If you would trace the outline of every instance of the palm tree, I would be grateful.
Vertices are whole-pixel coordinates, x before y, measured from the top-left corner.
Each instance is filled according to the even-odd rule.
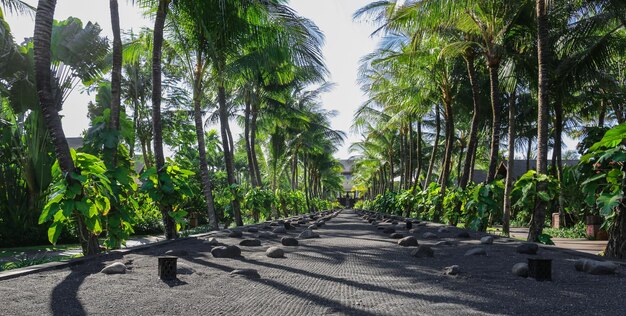
[[[116,135],[113,149],[109,147],[110,155],[110,162],[109,167],[115,168],[117,164],[117,148],[119,140],[118,135],[120,128],[121,89],[122,53],[122,47],[118,2],[117,0],[110,0],[110,11],[113,37],[112,58],[111,85],[111,93],[112,97],[111,102],[111,115],[109,127]]]
[[[66,140],[58,110],[57,104],[52,90],[51,53],[51,39],[54,13],[56,5],[56,0],[39,0],[35,18],[34,43],[34,54],[37,92],[42,110],[44,120],[54,146],[55,153],[61,170],[66,176],[66,180],[69,182],[73,181],[70,175],[76,170],[73,162],[68,144]],[[97,237],[89,233],[81,216],[75,215],[78,222],[80,239],[84,255],[90,255],[95,254],[100,251]]]

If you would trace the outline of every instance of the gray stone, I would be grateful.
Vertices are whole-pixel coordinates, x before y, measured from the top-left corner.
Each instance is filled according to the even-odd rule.
[[[164,253],[164,255],[171,256],[181,257],[190,255],[188,254],[187,250],[178,249],[176,250],[169,250]]]
[[[493,244],[494,240],[495,239],[491,236],[485,236],[480,239],[480,243],[483,244],[489,245]]]
[[[473,248],[468,250],[464,255],[467,256],[486,256],[487,254],[486,250],[485,249],[481,247],[476,247],[478,248]]]
[[[417,246],[419,245],[417,240],[416,238],[412,236],[407,236],[409,237],[405,237],[399,240],[398,241],[398,245],[406,247],[410,247]]]
[[[256,233],[258,232],[258,228],[256,227],[250,227],[246,230],[251,233]]]
[[[230,276],[241,276],[243,277],[256,279],[260,278],[260,275],[257,270],[251,269],[237,269],[230,272]]]
[[[457,265],[451,265],[453,266],[446,267],[444,268],[443,273],[446,275],[450,275],[454,276],[459,274],[460,272],[460,267]]]
[[[521,262],[523,263],[518,263],[513,266],[512,271],[513,274],[524,278],[528,277],[528,265],[529,264]]]
[[[241,255],[241,251],[239,247],[230,245],[232,246],[222,246],[214,248],[211,250],[211,254],[216,258],[233,258],[240,257]]]
[[[400,233],[391,233],[389,237],[393,239],[399,239],[404,238],[404,235]]]
[[[313,224],[311,225],[309,225],[307,229],[312,230],[319,228],[316,226],[318,225]]]
[[[436,243],[435,242],[434,246],[453,246],[454,244],[452,242],[448,241],[440,241]]]
[[[534,255],[538,253],[537,252],[539,248],[537,244],[533,243],[523,243],[517,247],[516,250],[517,253],[524,254]]]
[[[271,247],[266,250],[266,256],[272,258],[283,258],[284,256],[284,250],[278,247]]]
[[[419,229],[417,228],[413,228],[409,230],[409,233],[414,234],[419,233]]]
[[[247,247],[261,246],[261,241],[257,239],[244,239],[238,244],[241,246],[249,246]]]
[[[214,237],[210,237],[207,241],[203,242],[212,246],[216,246],[220,244],[220,242]]]
[[[298,237],[298,238],[303,239],[318,238],[320,237],[319,234],[316,233],[311,230],[307,229],[308,230],[304,230]]]
[[[412,257],[422,258],[429,257],[434,257],[434,250],[428,246],[426,245],[420,245],[419,247],[411,252]]]
[[[606,275],[615,274],[618,268],[618,266],[612,262],[600,261],[588,259],[580,259],[575,262],[575,267],[577,271],[580,271],[595,275]]]
[[[123,263],[119,262],[115,262],[111,264],[102,269],[100,272],[106,274],[125,274],[127,269],[125,265]]]
[[[423,240],[424,239],[437,239],[439,238],[438,235],[437,235],[433,233],[427,232],[422,235]]]
[[[423,222],[420,222],[415,225],[419,226],[427,226],[427,223]]]
[[[296,238],[290,237],[283,237],[281,240],[282,245],[287,246],[298,246],[299,244],[298,240]]]
[[[273,233],[278,234],[286,234],[287,232],[287,231],[284,226],[279,226],[281,227],[276,227],[273,231]]]
[[[391,227],[388,227],[384,228],[382,232],[385,234],[390,234],[395,233],[395,229]]]
[[[462,231],[460,232],[455,236],[458,238],[469,238],[471,237],[469,233],[466,231]]]
[[[228,235],[228,237],[235,238],[241,238],[243,235],[241,231],[237,230],[235,230],[231,231]]]
[[[438,233],[448,233],[449,231],[450,230],[445,227],[441,227],[438,229]]]

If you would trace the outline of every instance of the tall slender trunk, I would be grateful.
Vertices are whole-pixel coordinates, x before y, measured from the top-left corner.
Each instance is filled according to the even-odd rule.
[[[256,173],[254,169],[255,168],[253,163],[251,147],[250,136],[250,111],[251,106],[250,104],[250,100],[245,100],[244,121],[244,137],[248,164],[248,168],[249,172],[248,171],[249,180],[253,188],[254,187],[258,187],[260,185],[256,181]]]
[[[407,183],[405,189],[408,189],[407,190],[412,187],[413,163],[413,146],[414,148],[413,130],[412,121],[408,124],[409,128],[408,149],[408,159],[407,163],[406,172]]]
[[[557,180],[561,183],[563,175],[562,152],[563,115],[563,99],[564,98],[560,97],[555,104],[555,108],[554,145],[553,151],[554,159],[553,158],[554,171],[556,175]],[[561,222],[564,226],[567,226],[567,220],[565,216],[563,207],[564,203],[564,197],[559,189],[558,204],[558,211]]]
[[[56,0],[39,0],[35,18],[34,41],[34,53],[36,80],[36,84],[39,101],[42,108],[43,118],[50,135],[61,171],[66,175],[66,181],[70,182],[75,181],[69,175],[76,170],[71,154],[63,129],[61,120],[56,107],[52,89],[51,68],[51,39],[53,20],[56,4]],[[79,235],[82,250],[84,255],[93,255],[99,252],[99,248],[97,236],[89,232],[82,216],[74,210],[73,214],[79,227]]]
[[[229,185],[237,184],[234,173],[234,161],[232,143],[229,133],[229,126],[226,99],[226,94],[224,86],[221,83],[218,89],[219,115],[221,129],[222,143],[223,149],[228,181]],[[232,202],[233,212],[235,220],[237,226],[242,226],[243,224],[240,209],[240,202],[236,197]]]
[[[600,111],[598,117],[598,127],[602,128],[603,127],[604,127],[606,112],[606,106],[604,100],[605,99],[601,99],[600,107]]]
[[[442,165],[442,170],[440,180],[440,192],[441,198],[437,205],[437,210],[435,213],[433,220],[438,222],[443,213],[443,201],[445,197],[447,188],[448,180],[450,173],[452,155],[452,151],[454,144],[454,120],[452,106],[451,107],[452,100],[448,97],[444,102],[444,113],[446,121],[445,128],[445,133],[446,141],[444,159]]]
[[[473,54],[471,55],[467,54],[465,59],[467,70],[472,92],[473,108],[473,112],[468,143],[467,147],[467,151],[463,168],[463,172],[458,185],[462,188],[466,188],[470,180],[471,169],[472,167],[472,162],[475,158],[477,149],[479,120],[479,96],[478,85],[475,71],[474,58]]]
[[[259,165],[256,150],[257,123],[258,116],[259,112],[259,106],[258,102],[252,102],[251,112],[250,135],[250,148],[252,157],[252,161],[256,178],[256,182],[259,186],[263,186]]]
[[[537,33],[538,71],[538,116],[537,123],[538,127],[537,146],[537,170],[538,174],[547,174],[548,131],[549,83],[548,57],[549,55],[549,36],[548,32],[549,28],[548,14],[546,4],[546,0],[536,0],[537,28]],[[534,209],[531,224],[529,230],[528,241],[537,241],[543,230],[547,203],[538,198]],[[539,183],[537,186],[537,192],[545,191],[547,187],[545,183]]]
[[[170,0],[160,0],[158,9],[156,13],[153,40],[152,63],[152,83],[153,87],[152,96],[152,112],[154,144],[154,153],[157,172],[160,174],[164,172],[165,162],[163,147],[161,112],[161,101],[162,87],[161,78],[162,74],[161,67],[161,62],[163,39],[163,34],[166,17]],[[159,208],[162,214],[165,230],[165,235],[167,239],[173,239],[177,237],[176,225],[173,219],[169,214],[170,209],[170,205],[163,205],[159,200]]]
[[[417,167],[416,169],[415,180],[413,184],[413,190],[415,191],[417,187],[420,183],[419,179],[422,169],[422,134],[421,121],[418,121],[417,124],[417,151],[416,156],[417,154],[416,161]]]
[[[114,131],[116,134],[114,145],[110,150],[111,167],[115,168],[117,164],[117,148],[119,141],[120,120],[121,102],[121,78],[122,56],[122,44],[120,30],[120,25],[118,5],[118,0],[110,0],[110,10],[113,38],[112,56],[111,89],[111,111],[110,124],[109,128]]]
[[[486,178],[486,183],[490,183],[494,180],[496,175],[500,144],[500,118],[502,109],[501,108],[499,82],[498,73],[499,65],[499,58],[495,57],[488,57],[488,65],[490,81],[492,115],[492,129],[490,155],[490,161],[487,179]]]
[[[526,158],[526,171],[529,171],[530,169],[530,164],[532,148],[532,137],[528,137],[527,149]]]
[[[434,166],[439,144],[440,133],[441,127],[439,105],[435,105],[435,123],[436,127],[435,138],[427,172],[426,178],[424,182],[424,187],[428,186],[431,180],[432,175]]]
[[[399,149],[400,153],[399,158],[399,164],[398,171],[400,175],[399,191],[403,189],[404,187],[405,176],[404,172],[405,158],[405,137],[402,126],[400,129],[399,138]]]
[[[206,145],[203,124],[201,104],[203,85],[204,67],[201,53],[197,53],[197,57],[195,74],[193,95],[195,128],[198,146],[198,152],[199,156],[201,177],[204,196],[206,201],[206,208],[209,221],[209,230],[213,230],[218,228],[217,215],[215,211],[214,199],[212,191],[213,187],[210,177],[208,167],[206,151]]]
[[[457,166],[457,179],[459,179],[461,178],[461,174],[463,159],[465,151],[465,146],[464,141],[461,141],[460,144],[460,149],[458,157]]]
[[[505,183],[504,201],[503,210],[503,233],[505,236],[509,236],[510,230],[511,202],[511,192],[513,188],[514,179],[513,178],[513,171],[515,167],[515,132],[516,96],[516,90],[514,89],[510,96],[509,103],[509,114],[508,118],[509,122],[508,137],[508,152],[507,171]]]

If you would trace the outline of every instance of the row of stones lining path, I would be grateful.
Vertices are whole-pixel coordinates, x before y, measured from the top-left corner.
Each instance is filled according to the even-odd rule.
[[[430,246],[434,255],[417,258],[411,255],[417,247],[403,247],[393,238],[352,210],[347,210],[315,230],[321,238],[301,239],[298,246],[281,246],[281,238],[287,236],[296,237],[306,230],[306,225],[272,236],[261,238],[261,246],[241,246],[242,239],[259,238],[259,231],[243,231],[241,237],[230,237],[232,232],[219,232],[203,238],[191,238],[121,256],[109,255],[69,268],[32,274],[0,282],[0,315],[14,315],[155,314],[194,315],[198,314],[237,315],[315,315],[336,314],[359,315],[469,315],[592,314],[624,314],[620,299],[626,291],[623,266],[614,275],[593,275],[576,271],[575,263],[580,257],[553,247],[540,247],[538,255],[553,259],[553,282],[537,282],[529,278],[522,278],[511,273],[512,266],[532,256],[515,252],[521,242],[495,237],[493,244],[481,245],[479,240],[485,235],[469,232],[469,238],[459,238],[460,229],[428,223],[413,227],[411,232],[401,223],[386,222],[379,225],[393,227],[400,234],[415,237],[419,244]],[[178,253],[180,273],[176,282],[162,282],[156,275],[156,257],[168,253]],[[240,245],[241,257],[235,258],[215,258],[210,251],[216,248],[215,239],[222,245]],[[122,262],[129,268],[126,274],[107,275],[97,272],[113,262]],[[266,255],[267,248],[277,246],[284,250],[284,258],[271,258]],[[259,277],[233,276],[233,270],[255,270]],[[466,256],[468,250],[484,247],[486,255]],[[459,266],[456,275],[446,274],[445,267]]]

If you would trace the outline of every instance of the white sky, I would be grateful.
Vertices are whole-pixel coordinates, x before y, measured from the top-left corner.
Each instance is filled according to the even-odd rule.
[[[326,36],[326,42],[323,51],[331,76],[329,80],[336,84],[336,88],[322,97],[324,107],[339,113],[332,121],[333,128],[346,132],[348,138],[342,148],[336,153],[336,157],[341,159],[350,157],[348,148],[351,143],[359,140],[359,135],[353,135],[349,133],[354,111],[366,100],[356,82],[359,59],[374,50],[378,39],[369,37],[375,27],[365,22],[353,22],[351,14],[373,0],[291,0],[290,5],[301,15],[314,21]],[[105,0],[58,0],[55,19],[61,20],[71,16],[78,17],[85,23],[89,21],[99,24],[103,30],[102,35],[112,38],[110,19],[109,2]],[[77,88],[64,104],[63,117],[63,125],[67,137],[79,136],[88,127],[87,103],[95,97],[80,92]],[[143,17],[140,9],[132,6],[130,1],[119,0],[121,29],[126,30],[132,28],[137,29],[144,26],[150,27],[153,22]],[[18,43],[25,37],[32,37],[35,22],[29,17],[6,14],[6,18]],[[566,142],[569,148],[573,148],[575,142],[566,137]],[[241,130],[232,124],[234,133],[239,134]],[[26,2],[36,6],[37,0],[26,0]]]
[[[367,0],[291,0],[290,5],[301,15],[313,20],[324,33],[326,37],[326,44],[323,50],[331,75],[330,81],[336,83],[336,88],[322,97],[323,105],[328,109],[338,111],[339,115],[332,120],[333,128],[349,133],[349,129],[355,109],[366,99],[356,83],[356,78],[359,58],[375,49],[376,40],[369,37],[374,28],[366,23],[352,22],[352,14],[358,9],[371,1]],[[78,17],[85,23],[89,21],[99,24],[103,30],[102,35],[112,38],[110,19],[109,1],[101,0],[58,0],[55,19],[61,20],[71,16]],[[88,127],[87,103],[95,97],[80,92],[78,88],[67,100],[62,111],[64,129],[68,137],[79,136]],[[120,23],[123,30],[133,28],[137,29],[144,26],[150,27],[153,22],[143,17],[140,9],[131,5],[130,1],[120,0]],[[33,36],[34,22],[30,17],[7,14],[6,18],[18,43],[24,38]],[[348,148],[350,143],[358,140],[357,135],[351,135],[336,155],[339,159],[349,157]],[[25,0],[29,4],[36,6],[37,0]],[[239,129],[235,128],[234,132],[239,133]]]

